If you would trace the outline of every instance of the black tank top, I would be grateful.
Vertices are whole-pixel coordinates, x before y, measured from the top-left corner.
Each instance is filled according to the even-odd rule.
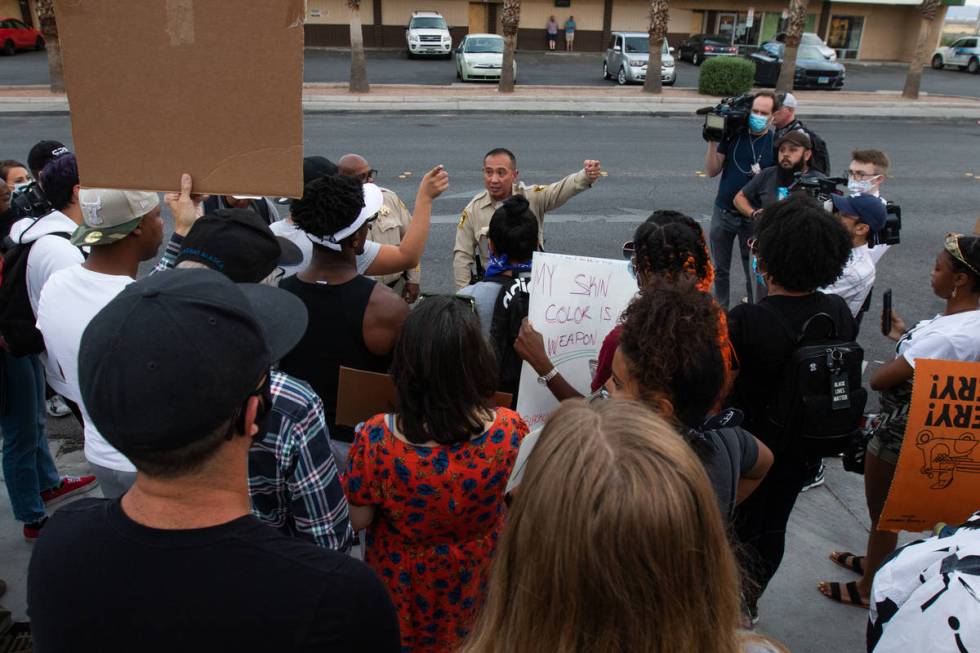
[[[305,334],[299,343],[280,363],[280,367],[285,373],[308,382],[322,400],[331,438],[344,442],[353,442],[354,430],[350,427],[336,425],[337,399],[340,366],[376,372],[385,372],[390,368],[391,355],[377,356],[369,351],[364,341],[363,332],[364,315],[376,281],[360,275],[350,281],[339,285],[302,282],[295,275],[282,280],[278,286],[296,295],[306,306],[309,316],[309,323]]]

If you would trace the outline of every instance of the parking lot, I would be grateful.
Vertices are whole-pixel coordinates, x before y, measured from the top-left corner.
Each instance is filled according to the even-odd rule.
[[[517,53],[518,82],[523,85],[552,85],[593,86],[612,85],[616,82],[603,80],[601,75],[602,57],[601,53],[576,53],[524,51]],[[456,83],[455,61],[442,59],[408,60],[402,50],[372,50],[367,53],[368,81],[378,84],[407,84],[448,85]],[[901,91],[904,84],[907,67],[903,65],[845,62],[848,74],[844,90],[861,91]],[[333,83],[348,81],[349,53],[344,49],[306,49],[304,78],[306,82]],[[11,57],[0,57],[0,85],[48,84],[46,53],[42,52],[24,52]],[[954,70],[937,71],[927,68],[923,73],[922,91],[926,93],[980,97],[980,76]],[[687,62],[677,62],[677,87],[696,87],[699,69]]]

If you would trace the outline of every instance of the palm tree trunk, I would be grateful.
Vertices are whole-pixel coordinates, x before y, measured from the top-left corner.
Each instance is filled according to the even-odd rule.
[[[498,91],[502,93],[512,93],[514,89],[514,59],[520,18],[521,0],[504,0],[501,18],[502,29],[504,38],[504,47],[501,72]]]
[[[644,93],[660,94],[662,90],[662,51],[663,43],[666,37],[669,23],[669,0],[651,0],[649,34],[649,53],[647,69],[643,89]]]
[[[350,24],[351,62],[349,85],[349,91],[353,93],[366,93],[370,91],[366,68],[366,61],[363,40],[363,33],[360,12],[360,0],[348,0],[348,7],[351,13]]]
[[[915,53],[909,67],[902,95],[908,99],[918,99],[919,95],[924,65],[929,50],[927,42],[932,23],[941,5],[941,0],[923,0],[920,6],[921,18]]]
[[[59,34],[52,0],[37,0],[36,8],[39,20],[40,30],[45,40],[49,71],[49,78],[50,88],[53,93],[61,93],[65,91],[64,81],[63,62],[61,54]]]
[[[790,0],[789,17],[784,46],[783,61],[781,65],[778,81],[775,89],[777,93],[783,93],[791,91],[793,87],[796,67],[798,49],[806,21],[808,0]]]

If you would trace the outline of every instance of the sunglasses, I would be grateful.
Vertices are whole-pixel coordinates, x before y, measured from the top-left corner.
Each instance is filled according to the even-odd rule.
[[[963,234],[949,233],[945,236],[944,248],[952,257],[972,271],[976,275],[980,276],[980,272],[970,263],[966,260],[960,249],[959,240]]]

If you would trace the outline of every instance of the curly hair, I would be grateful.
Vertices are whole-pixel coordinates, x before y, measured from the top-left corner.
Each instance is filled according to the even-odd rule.
[[[469,304],[454,296],[437,296],[426,299],[410,312],[404,323],[400,337],[394,349],[391,369],[399,399],[399,427],[411,443],[422,443],[432,440],[444,445],[466,441],[482,431],[484,422],[479,413],[492,410],[492,401],[498,376],[496,360],[482,331],[479,319]]]
[[[950,255],[952,266],[954,272],[966,274],[972,278],[971,291],[977,291],[980,287],[980,277],[977,273],[980,269],[980,237],[969,235],[957,235],[957,241],[960,252],[969,264],[968,266]]]
[[[538,223],[535,214],[530,210],[528,201],[524,196],[514,195],[506,200],[494,213],[489,223],[488,238],[492,241],[496,255],[506,254],[511,261],[526,261],[531,259],[538,242]]]
[[[685,426],[696,429],[702,425],[706,416],[718,399],[726,380],[726,365],[719,341],[723,325],[720,308],[709,295],[700,291],[690,282],[658,283],[639,295],[625,311],[618,347],[628,360],[630,373],[646,398],[658,393],[666,395],[674,406],[676,420]]]
[[[852,239],[844,226],[815,200],[804,194],[795,194],[765,209],[756,225],[756,248],[760,265],[773,280],[785,289],[792,292],[812,292],[835,281],[840,277],[852,251]]]
[[[653,275],[673,279],[680,271],[696,276],[698,288],[708,292],[713,281],[714,273],[703,231],[696,221],[681,212],[670,210],[657,210],[645,222],[638,226],[634,234],[634,244],[637,269],[641,272],[648,272]]]
[[[352,177],[336,176],[325,176],[315,179],[305,186],[302,198],[293,202],[291,206],[291,213],[294,223],[303,231],[319,238],[327,237],[351,225],[365,205],[363,187],[360,181]]]

